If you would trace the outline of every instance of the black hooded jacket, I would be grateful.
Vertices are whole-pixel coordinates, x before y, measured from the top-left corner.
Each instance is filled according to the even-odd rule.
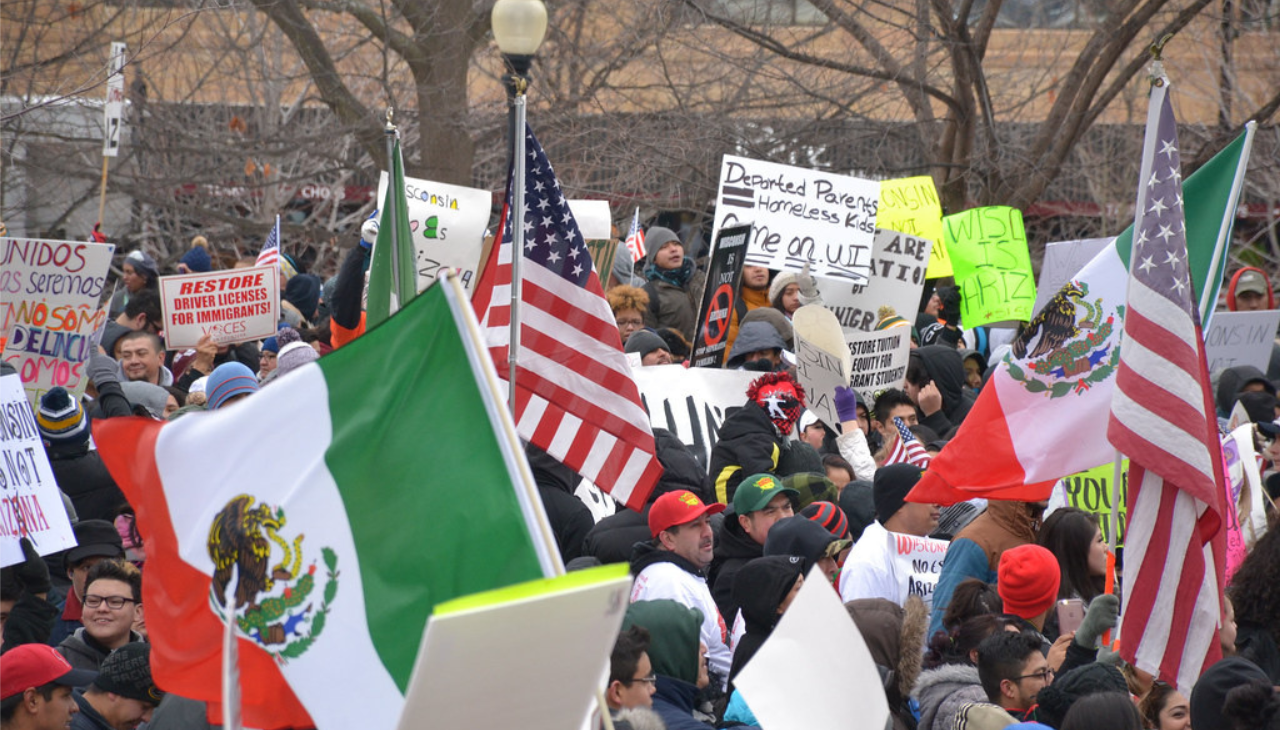
[[[919,360],[941,394],[943,403],[942,409],[921,419],[920,424],[928,427],[943,438],[951,437],[967,415],[977,396],[965,387],[966,380],[961,353],[954,348],[938,345],[930,345],[912,351],[910,357]]]
[[[1226,368],[1219,377],[1215,400],[1219,417],[1228,418],[1241,392],[1246,385],[1256,382],[1262,383],[1271,396],[1276,394],[1276,389],[1258,368],[1247,365]]]
[[[672,491],[690,490],[706,503],[711,499],[709,477],[690,450],[671,431],[654,427],[656,453],[664,471],[653,491],[643,512],[621,509],[616,513],[599,521],[588,532],[582,544],[582,554],[593,556],[606,564],[627,562],[636,543],[651,539],[647,521],[649,507],[662,494]]]
[[[729,677],[730,683],[768,638],[781,616],[777,610],[801,575],[802,559],[794,556],[773,556],[755,559],[744,565],[738,574],[733,591],[735,601],[740,602],[746,632],[740,639],[735,649]]]
[[[708,583],[711,587],[712,596],[722,616],[729,622],[734,622],[739,607],[733,596],[734,580],[740,569],[752,560],[763,556],[763,546],[755,542],[742,528],[736,514],[727,514],[716,545],[712,562],[708,570]]]
[[[590,510],[573,492],[582,478],[571,469],[536,447],[528,446],[526,451],[536,484],[563,561],[567,563],[583,554],[582,549],[584,538],[595,523]]]
[[[745,477],[761,473],[776,473],[780,458],[788,444],[777,435],[777,431],[764,408],[752,401],[748,401],[745,405],[731,412],[720,427],[717,441],[711,452],[709,470],[715,491],[714,498],[723,504],[731,504],[738,485]]]

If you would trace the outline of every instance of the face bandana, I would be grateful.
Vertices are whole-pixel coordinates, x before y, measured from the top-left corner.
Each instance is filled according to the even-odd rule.
[[[783,380],[778,382],[760,386],[755,399],[757,404],[765,409],[770,419],[783,436],[790,434],[794,426],[799,419],[804,409],[800,394],[796,390],[795,386],[788,380]]]

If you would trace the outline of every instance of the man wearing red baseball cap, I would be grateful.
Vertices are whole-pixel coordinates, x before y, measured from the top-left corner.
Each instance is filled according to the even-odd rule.
[[[4,730],[66,730],[78,708],[72,696],[72,687],[86,686],[96,678],[96,672],[75,669],[52,647],[42,644],[25,644],[14,648],[3,655],[0,680],[0,727]]]
[[[636,543],[631,556],[631,571],[636,576],[631,596],[631,602],[669,599],[699,610],[704,618],[700,633],[702,641],[706,644],[708,668],[723,688],[726,684],[731,661],[731,653],[728,647],[728,631],[712,597],[704,572],[713,559],[714,539],[709,517],[724,510],[726,506],[717,502],[707,506],[693,492],[681,490],[661,495],[650,508],[648,522],[653,541]]]

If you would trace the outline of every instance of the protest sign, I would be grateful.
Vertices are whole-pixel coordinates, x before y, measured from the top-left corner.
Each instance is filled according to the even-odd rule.
[[[583,727],[594,707],[602,678],[608,675],[610,653],[625,615],[630,580],[625,566],[608,565],[440,603],[429,620],[405,697],[397,730],[416,730],[425,726],[447,730],[520,726],[545,730]]]
[[[106,321],[107,312],[99,307],[114,247],[108,244],[12,238],[0,238],[0,337],[5,338],[4,359],[18,370],[30,401],[36,408],[40,394],[55,386],[65,387],[76,399],[83,394],[88,381],[84,368],[93,351],[92,336]]]
[[[755,225],[748,248],[746,264],[800,271],[808,262],[813,275],[865,283],[869,277],[879,189],[877,182],[814,170],[726,155],[722,163],[714,224],[714,230],[749,222]]]
[[[1265,372],[1268,367],[1280,319],[1280,310],[1264,310],[1260,311],[1221,311],[1213,313],[1205,337],[1206,354],[1210,373],[1237,366],[1249,365]]]
[[[568,204],[584,240],[614,239],[612,228],[611,214],[608,202],[603,200],[569,200]]]
[[[279,317],[279,278],[274,265],[203,273],[161,277],[159,281],[167,347],[174,350],[195,347],[201,337],[207,334],[220,345],[230,344],[266,338],[275,334]]]
[[[1071,475],[1062,479],[1068,505],[1097,515],[1104,539],[1109,541],[1112,533],[1111,516],[1111,508],[1114,489],[1114,463],[1108,463],[1101,466]],[[1117,503],[1118,530],[1115,545],[1123,548],[1126,523],[1126,512],[1128,469],[1129,463],[1127,458],[1122,460],[1121,488]]]
[[[698,315],[691,365],[695,367],[709,367],[718,368],[725,359],[725,349],[728,343],[727,334],[738,297],[744,257],[751,232],[751,225],[743,225],[717,230]]]
[[[687,368],[677,364],[633,368],[632,373],[653,427],[668,429],[687,446],[705,469],[709,465],[710,454],[728,410],[742,406],[746,401],[746,388],[760,373],[747,371],[704,368]]]
[[[446,268],[458,269],[463,286],[470,292],[475,284],[485,230],[490,218],[494,198],[488,191],[441,183],[405,176],[405,191],[409,225],[413,241],[419,292],[434,283],[440,270]],[[384,201],[388,182],[387,173],[383,170],[380,174],[376,201]],[[380,223],[382,211],[377,211]]]
[[[891,552],[896,563],[896,574],[901,577],[905,576],[907,583],[907,596],[919,596],[927,608],[931,608],[933,595],[949,545],[948,541],[891,532],[887,534],[893,548]]]
[[[588,239],[584,240],[593,264],[602,287],[608,288],[608,278],[612,269],[612,265],[617,249],[620,244],[616,239]]]
[[[837,317],[847,337],[859,332],[873,332],[879,319],[878,310],[883,306],[891,307],[910,322],[919,306],[931,250],[936,247],[928,240],[885,229],[876,229],[870,279],[866,285],[852,284],[838,280],[825,280],[820,282],[823,302]]]
[[[126,44],[122,42],[113,42],[111,46],[109,68],[107,82],[107,94],[104,106],[104,137],[103,156],[108,157],[117,157],[120,146],[123,127],[123,117],[125,102],[124,77],[123,72],[126,60]]]
[[[839,421],[834,404],[835,387],[848,385],[851,371],[851,357],[840,324],[829,310],[819,305],[806,305],[795,311],[792,322],[794,334],[797,378],[806,391],[806,406],[825,424],[834,427]]]
[[[1112,242],[1115,238],[1100,238],[1047,243],[1040,275],[1037,286],[1037,294],[1032,312],[1039,312],[1042,308],[1060,289],[1077,275],[1092,259]]]
[[[875,395],[889,388],[901,388],[910,354],[910,329],[903,327],[897,327],[877,332],[857,333],[847,338],[849,351],[852,357],[850,385],[866,404],[874,403]]]
[[[24,559],[20,544],[21,537],[28,537],[42,556],[75,546],[76,542],[32,412],[28,405],[22,382],[18,375],[0,376],[0,568],[20,562]]]
[[[1258,454],[1254,446],[1254,427],[1252,423],[1245,423],[1222,437],[1225,472],[1226,504],[1235,507],[1227,517],[1228,537],[1230,542],[1233,531],[1238,533],[1240,542],[1239,555],[1247,554],[1267,530],[1268,507],[1275,508],[1263,485],[1259,467]],[[1229,555],[1233,548],[1229,541],[1228,547]]]
[[[1011,324],[1021,321],[1029,321],[1036,297],[1036,289],[1021,211],[1004,205],[973,209],[944,218],[945,244],[952,259],[955,281],[961,288],[961,320],[966,329],[989,324]]]
[[[940,202],[933,180],[929,175],[880,181],[880,198],[876,221],[876,228],[903,232],[914,238],[922,238],[934,243],[927,268],[927,278],[938,278],[952,275],[953,269],[943,238],[942,213]]]
[[[793,601],[765,642],[734,680],[760,726],[772,730],[809,730],[813,728],[883,728],[889,716],[889,709],[880,673],[861,633],[821,570],[816,567],[811,570]],[[779,677],[840,677],[842,691],[822,691],[797,694],[794,684]]]

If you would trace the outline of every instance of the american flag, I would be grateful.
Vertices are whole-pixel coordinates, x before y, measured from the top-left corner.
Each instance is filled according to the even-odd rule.
[[[639,210],[637,206],[635,211],[629,232],[625,241],[625,243],[631,255],[631,259],[633,263],[637,262],[646,257],[646,252],[644,238],[644,233],[639,224]]]
[[[1166,81],[1153,87],[1139,184],[1122,348],[1107,433],[1114,447],[1130,458],[1121,657],[1187,693],[1201,672],[1221,656],[1218,637],[1225,552],[1222,461],[1212,403],[1199,313],[1189,275],[1176,127]]]
[[[930,466],[932,458],[901,418],[894,417],[893,421],[899,436],[885,461],[884,465],[900,463],[909,463],[926,469]]]
[[[279,215],[277,214],[275,224],[268,236],[255,262],[255,266],[279,265],[280,223]]]
[[[527,163],[524,184],[524,206],[521,322],[515,417],[520,435],[633,509],[640,511],[662,472],[649,421],[618,339],[617,328],[582,236],[548,160],[531,131],[526,127]],[[510,317],[512,236],[510,214],[513,187],[509,184],[500,233],[502,243],[478,282],[472,301],[486,333],[499,377],[509,380]]]

